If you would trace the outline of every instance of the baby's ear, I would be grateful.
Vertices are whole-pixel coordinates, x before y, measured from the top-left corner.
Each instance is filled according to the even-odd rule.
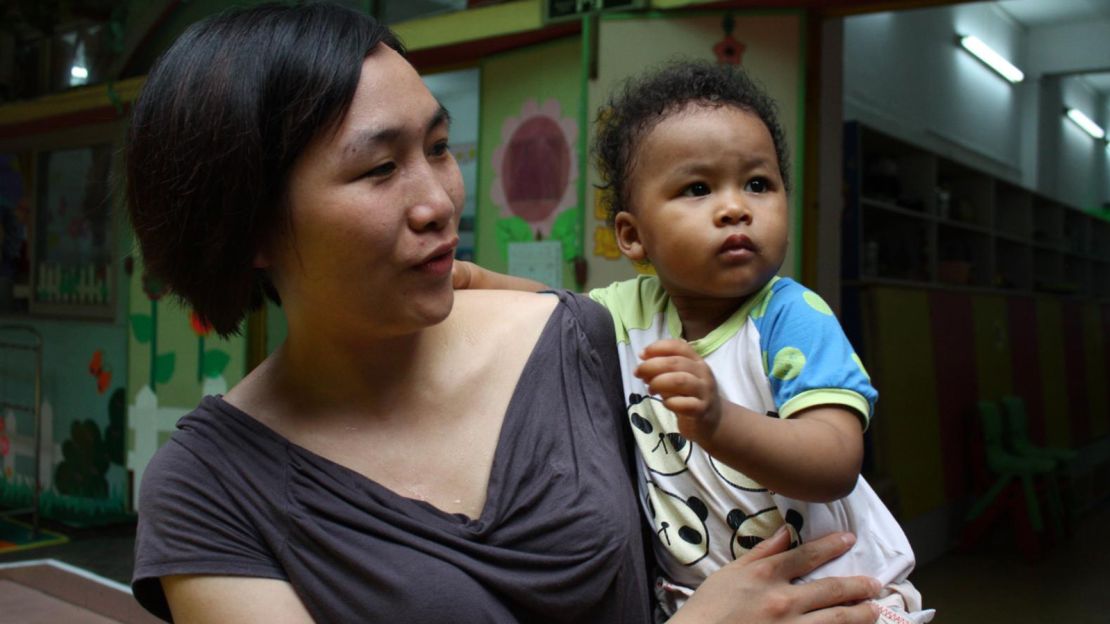
[[[636,262],[643,262],[647,260],[645,251],[641,242],[636,218],[631,212],[623,211],[615,215],[614,224],[615,236],[618,247],[625,256]]]

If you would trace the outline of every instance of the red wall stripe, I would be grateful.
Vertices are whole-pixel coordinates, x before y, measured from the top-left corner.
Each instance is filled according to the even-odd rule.
[[[969,427],[968,419],[977,418],[976,403],[979,399],[974,348],[974,330],[971,300],[968,295],[953,292],[933,291],[929,293],[930,322],[934,345],[934,365],[941,438],[940,446],[943,457],[945,491],[948,500],[957,500],[969,494],[968,471],[975,468],[973,459],[978,456],[978,449],[972,447],[980,443],[973,433],[978,429]]]

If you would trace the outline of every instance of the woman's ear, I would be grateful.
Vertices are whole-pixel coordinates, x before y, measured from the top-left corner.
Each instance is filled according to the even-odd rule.
[[[252,263],[252,267],[256,269],[266,269],[270,268],[271,264],[269,260],[268,255],[266,252],[260,250],[255,253]]]
[[[643,262],[647,260],[646,255],[638,230],[637,220],[633,214],[623,210],[615,216],[614,222],[615,238],[620,251],[631,260],[638,262]]]

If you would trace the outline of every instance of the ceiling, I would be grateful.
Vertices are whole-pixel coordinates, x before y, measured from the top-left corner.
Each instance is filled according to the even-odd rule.
[[[1108,31],[1107,36],[1110,37],[1110,0],[997,0],[996,5],[1026,28],[1054,27],[1081,23],[1106,22]],[[1080,78],[1092,89],[1110,97],[1110,71],[1079,73]],[[1106,59],[1106,66],[1110,70],[1110,59]]]
[[[996,4],[1020,23],[1028,27],[1036,27],[1097,20],[1110,20],[1110,3],[1106,0],[998,0]]]

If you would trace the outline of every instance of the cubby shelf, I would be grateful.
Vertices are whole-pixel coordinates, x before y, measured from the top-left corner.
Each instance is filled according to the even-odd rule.
[[[845,282],[853,284],[894,284],[1004,292],[1041,293],[1110,300],[1110,222],[1101,218],[855,122],[847,122],[844,132],[846,196],[841,266]]]

